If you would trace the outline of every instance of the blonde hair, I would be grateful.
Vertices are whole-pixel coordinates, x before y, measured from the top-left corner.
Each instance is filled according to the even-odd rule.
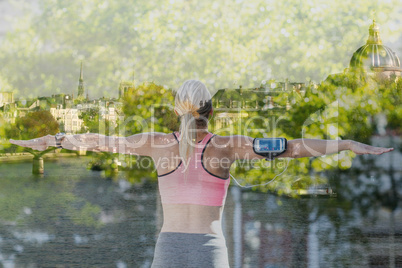
[[[179,154],[183,160],[187,160],[192,153],[196,142],[197,133],[196,132],[196,119],[200,118],[200,109],[208,104],[211,105],[211,95],[206,86],[202,82],[195,80],[186,80],[183,84],[177,91],[175,99],[175,109],[181,119],[180,128],[180,133]]]

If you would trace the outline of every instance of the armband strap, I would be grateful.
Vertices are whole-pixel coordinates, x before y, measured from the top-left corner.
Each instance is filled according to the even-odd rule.
[[[65,137],[65,133],[58,133],[55,135],[56,147],[57,148],[61,149],[63,148],[61,144],[62,141]]]
[[[255,144],[256,140],[260,139],[259,138],[255,138],[253,141],[253,150],[255,154],[259,155],[264,156],[266,160],[272,160],[276,157],[277,157],[282,154],[287,150],[287,140],[286,138],[282,138],[284,141],[284,146],[283,150],[279,151],[271,150],[267,150],[266,152],[256,151],[256,147],[257,147]]]

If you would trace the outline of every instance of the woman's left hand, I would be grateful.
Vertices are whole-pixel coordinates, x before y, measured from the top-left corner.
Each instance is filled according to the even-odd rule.
[[[388,148],[380,147],[376,147],[361,143],[355,141],[351,141],[349,149],[355,153],[359,155],[368,154],[373,154],[380,155],[394,150],[394,148]]]
[[[10,139],[10,143],[24,147],[30,148],[34,150],[42,151],[47,149],[50,146],[56,146],[55,138],[56,137],[52,135],[48,135],[42,137],[29,140],[16,140]]]

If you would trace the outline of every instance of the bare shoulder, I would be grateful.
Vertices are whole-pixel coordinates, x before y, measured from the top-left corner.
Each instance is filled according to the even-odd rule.
[[[173,142],[176,142],[176,137],[172,134],[174,133],[165,133],[157,132],[153,132],[148,134],[149,138],[155,141],[156,144],[169,144]]]
[[[210,144],[211,143],[214,146],[224,146],[230,143],[231,139],[231,136],[222,136],[215,134],[211,140]]]
[[[244,159],[251,156],[256,156],[253,150],[253,144],[254,138],[247,136],[242,135],[238,135],[220,136],[216,135],[216,139],[213,146],[225,155],[231,158],[233,162],[236,158],[239,159]]]
[[[249,144],[253,142],[254,138],[248,136],[240,135],[235,135],[223,136],[215,135],[215,143],[218,145],[225,145],[233,147],[240,146],[247,144]]]
[[[177,141],[172,133],[167,134],[158,132],[149,132],[145,133],[140,133],[132,135],[127,137],[121,141],[127,148],[129,153],[137,154],[144,156],[150,156],[154,158],[161,154],[161,152],[169,151],[172,146],[177,145]]]
[[[253,140],[253,138],[247,136],[239,135],[233,135],[225,136],[215,135],[214,140],[213,138],[211,142],[213,146],[219,149],[222,149],[228,152],[232,152],[236,150],[236,148],[241,148],[245,146],[252,146]]]
[[[175,136],[171,133],[151,132],[147,132],[143,133],[135,134],[126,138],[128,142],[144,144],[161,145],[169,144],[175,141],[177,141],[176,140]]]

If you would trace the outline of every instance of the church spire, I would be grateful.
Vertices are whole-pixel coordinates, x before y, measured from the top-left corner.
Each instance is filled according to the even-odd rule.
[[[80,75],[80,79],[78,80],[83,81],[83,62],[81,61]]]
[[[84,88],[83,71],[83,62],[81,61],[80,75],[78,89],[78,97],[83,97],[84,95]]]

